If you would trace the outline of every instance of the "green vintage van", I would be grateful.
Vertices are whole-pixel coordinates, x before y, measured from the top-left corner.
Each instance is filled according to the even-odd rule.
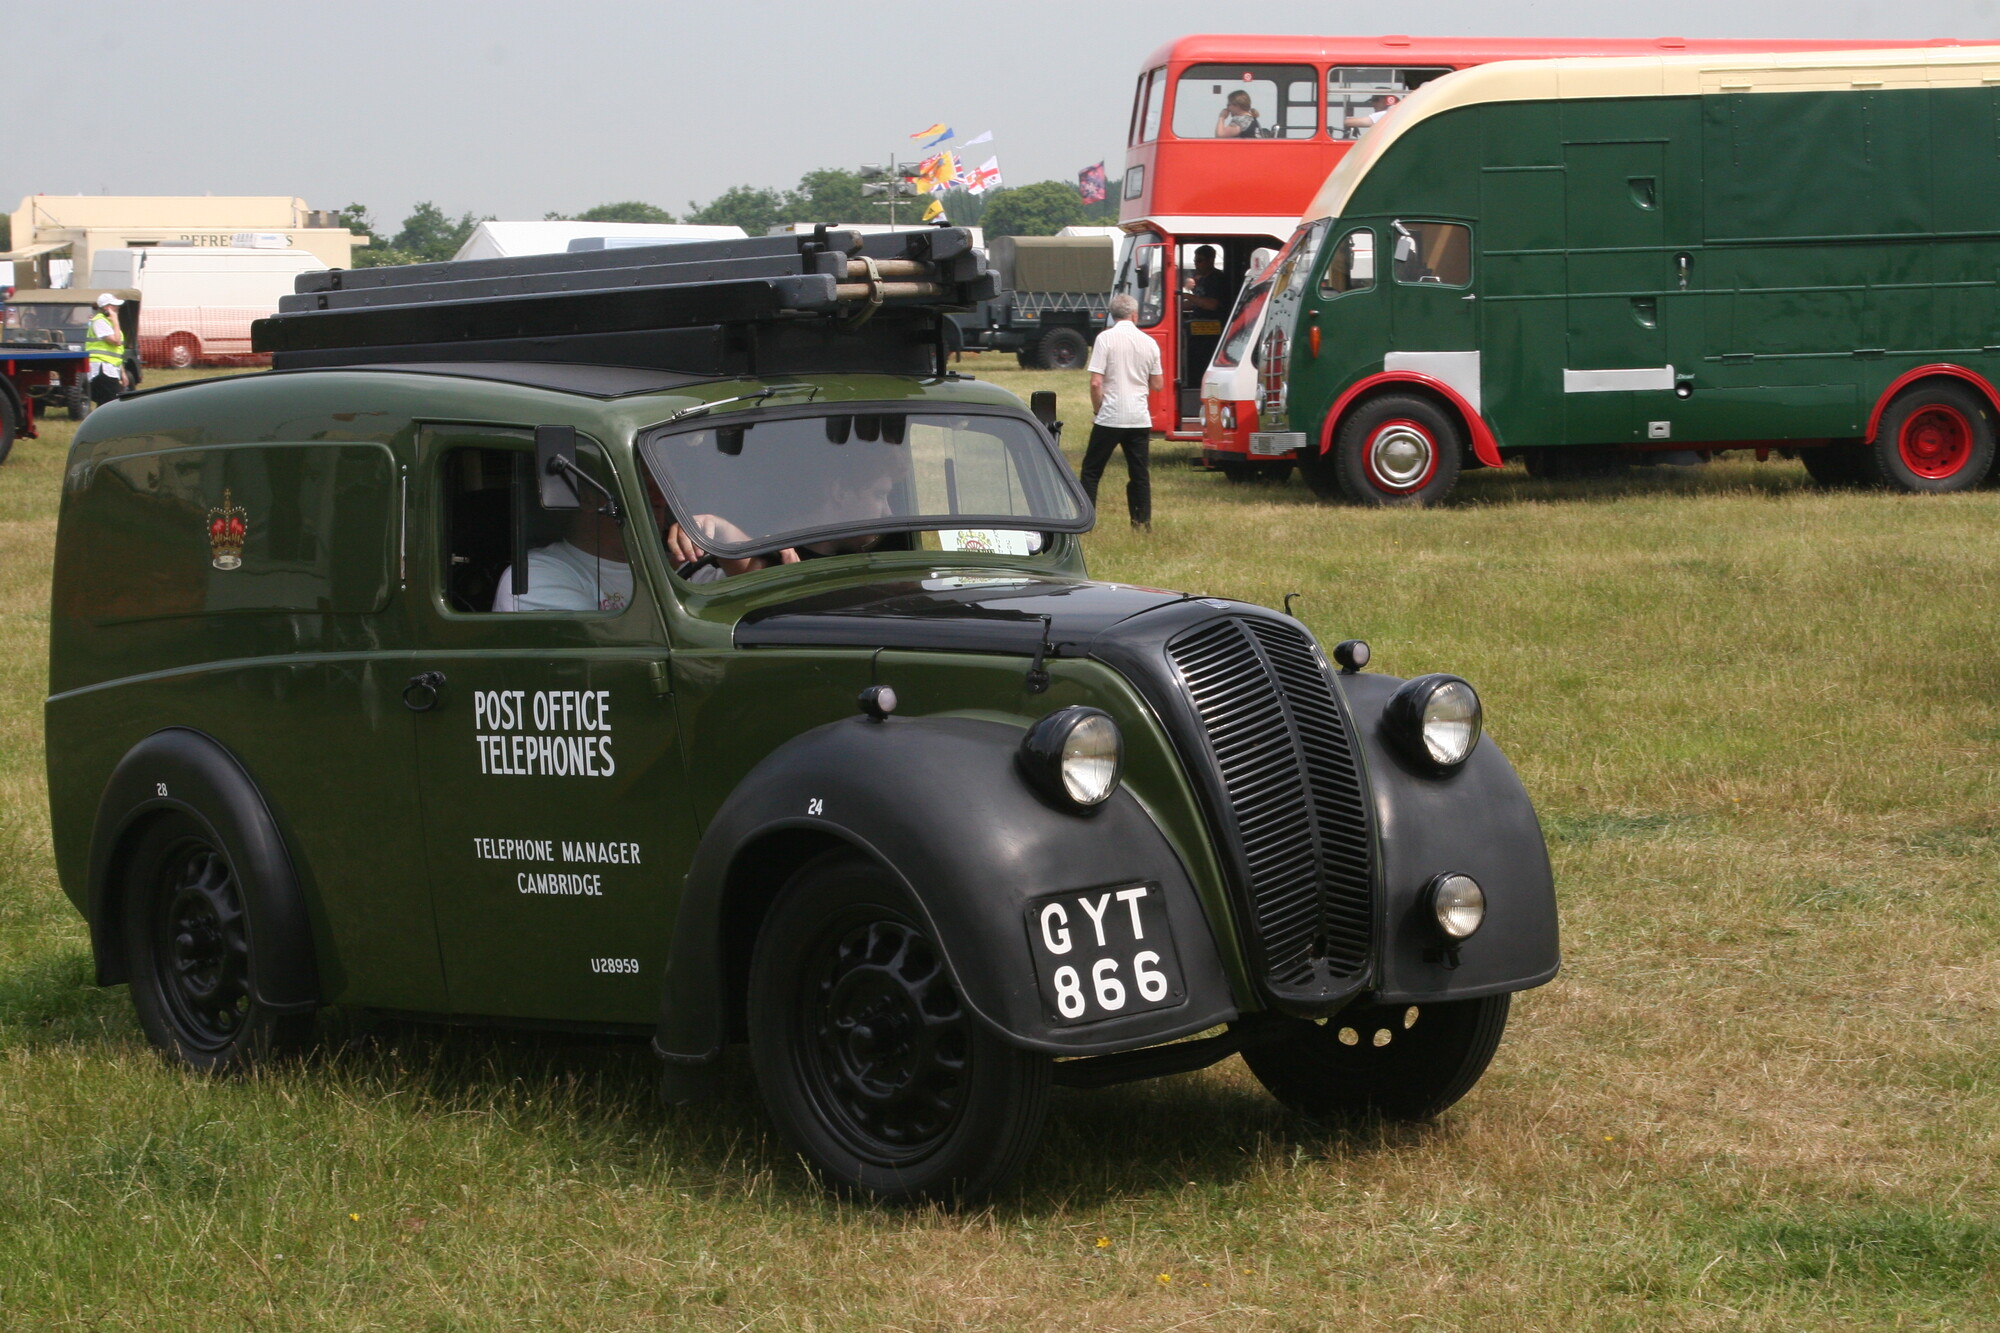
[[[1992,477],[2000,406],[2000,152],[2000,46],[1499,62],[1440,77],[1406,99],[1332,172],[1286,252],[1244,292],[1204,394],[1259,413],[1254,454],[1297,453],[1301,473],[1320,495],[1370,504],[1434,504],[1464,469],[1522,457],[1536,474],[1662,450],[1793,452],[1821,484],[1870,484],[1908,492],[1963,491]]]
[[[46,749],[57,858],[65,891],[88,919],[101,983],[127,983],[147,1034],[194,1069],[242,1070],[308,1040],[322,1005],[650,1037],[675,1097],[693,1095],[728,1046],[744,1043],[774,1122],[830,1182],[891,1197],[977,1194],[1017,1170],[1035,1140],[1051,1085],[1092,1087],[1205,1066],[1239,1051],[1275,1094],[1306,1112],[1432,1116],[1471,1088],[1497,1046],[1513,992],[1548,981],[1559,964],[1551,873],[1534,811],[1462,679],[1370,674],[1358,640],[1326,654],[1296,619],[1232,600],[1090,581],[1078,543],[1093,514],[1046,424],[1008,393],[946,371],[941,318],[992,290],[964,230],[850,232],[313,275],[257,333],[274,370],[130,395],[84,422],[68,464],[57,540]]]

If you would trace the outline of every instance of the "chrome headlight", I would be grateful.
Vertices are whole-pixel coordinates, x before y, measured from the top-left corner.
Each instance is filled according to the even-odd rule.
[[[1428,886],[1427,898],[1437,928],[1448,939],[1455,942],[1468,938],[1481,927],[1486,911],[1486,900],[1482,887],[1468,875],[1454,873],[1438,875]]]
[[[1108,798],[1117,787],[1122,767],[1122,737],[1113,718],[1096,708],[1072,706],[1046,716],[1029,729],[1018,756],[1022,770],[1037,790],[1060,806],[1084,811],[1093,808]]]
[[[1482,732],[1482,708],[1477,694],[1467,682],[1449,674],[1432,674],[1410,680],[1397,689],[1387,705],[1386,716],[1390,729],[1412,759],[1439,772],[1455,769],[1471,755]]]

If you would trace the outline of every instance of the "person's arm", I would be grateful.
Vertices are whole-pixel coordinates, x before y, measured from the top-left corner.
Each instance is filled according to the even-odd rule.
[[[1225,109],[1218,117],[1215,132],[1215,137],[1226,138],[1236,137],[1240,129],[1230,123],[1230,113]]]
[[[100,312],[93,320],[102,320],[106,327],[105,332],[98,335],[101,340],[120,345],[124,341],[122,330],[117,319],[108,313]]]
[[[1102,410],[1102,406],[1104,390],[1104,375],[1100,372],[1093,372],[1090,376],[1090,392],[1093,416]]]
[[[784,548],[771,556],[750,556],[738,558],[717,558],[714,563],[725,575],[732,576],[768,567],[777,563],[796,563],[799,558],[794,548]],[[676,521],[668,529],[665,539],[670,558],[676,568],[702,559],[707,553]],[[727,537],[732,540],[747,540],[747,535],[727,521],[712,515],[698,515],[695,520],[713,534]]]

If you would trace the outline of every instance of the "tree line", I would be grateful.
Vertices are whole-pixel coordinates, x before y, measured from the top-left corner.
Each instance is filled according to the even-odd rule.
[[[891,210],[862,194],[863,176],[851,170],[825,169],[807,172],[793,189],[737,185],[704,203],[690,202],[680,216],[648,202],[633,200],[601,204],[576,214],[546,213],[545,219],[597,222],[737,225],[750,235],[763,235],[774,225],[793,222],[888,222]],[[1065,226],[1111,224],[1118,218],[1118,185],[1113,182],[1106,202],[1085,205],[1072,182],[1051,180],[974,195],[954,189],[942,197],[950,223],[982,226],[988,237],[1053,235]],[[370,245],[353,253],[357,268],[450,260],[484,218],[468,211],[454,219],[430,200],[417,204],[396,229],[378,228],[365,205],[351,204],[340,212],[341,225],[370,239]],[[900,199],[894,214],[898,223],[916,224],[929,202],[930,196]]]

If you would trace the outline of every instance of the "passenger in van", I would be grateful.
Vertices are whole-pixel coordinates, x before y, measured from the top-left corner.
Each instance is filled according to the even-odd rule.
[[[587,504],[570,513],[564,538],[528,551],[528,589],[517,598],[512,591],[512,565],[501,574],[492,605],[493,612],[562,611],[571,612],[622,611],[631,601],[633,579],[625,533],[619,521],[592,504]],[[657,485],[647,477],[648,499],[655,531],[667,520],[667,504]]]
[[[1252,106],[1249,92],[1240,89],[1230,93],[1216,124],[1215,137],[1228,139],[1232,138],[1251,139],[1263,137],[1258,111]]]

